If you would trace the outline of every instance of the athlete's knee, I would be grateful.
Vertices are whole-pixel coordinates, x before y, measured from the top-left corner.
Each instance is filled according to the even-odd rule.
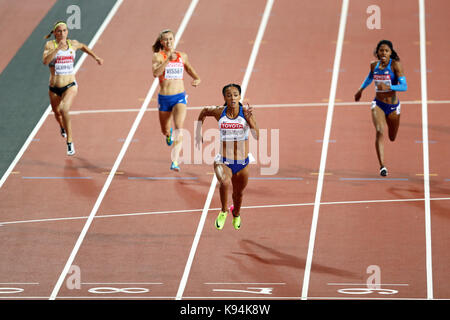
[[[220,187],[223,188],[224,188],[228,189],[231,185],[231,180],[228,178],[222,178],[224,179],[220,179],[219,184],[220,182]]]

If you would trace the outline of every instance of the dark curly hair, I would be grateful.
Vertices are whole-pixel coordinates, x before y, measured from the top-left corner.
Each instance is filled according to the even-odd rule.
[[[380,59],[378,55],[378,51],[382,44],[383,45],[387,45],[390,49],[392,51],[391,55],[391,59],[395,60],[396,61],[400,61],[400,58],[394,49],[393,46],[392,42],[388,40],[382,40],[380,41],[379,41],[374,52],[374,56],[378,59]]]

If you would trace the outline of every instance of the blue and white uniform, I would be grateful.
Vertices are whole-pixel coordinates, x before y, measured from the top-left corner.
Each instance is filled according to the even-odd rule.
[[[392,69],[392,59],[390,59],[388,64],[385,68],[381,69],[379,60],[373,71],[371,71],[363,83],[361,88],[366,88],[373,80],[375,85],[375,91],[378,92],[405,91],[407,90],[406,78],[404,76],[400,77],[396,76]],[[371,108],[372,110],[376,106],[380,107],[384,112],[387,115],[395,111],[399,115],[401,106],[399,100],[397,104],[387,104],[375,98],[373,99]],[[379,90],[378,85],[382,83],[387,85],[391,88],[387,90]]]
[[[239,141],[243,141],[248,140],[249,136],[250,127],[245,117],[243,111],[243,107],[241,103],[239,107],[239,111],[238,116],[232,119],[228,117],[226,113],[228,107],[225,107],[223,111],[219,120],[220,141],[223,142]],[[253,157],[250,152],[246,158],[241,160],[228,159],[219,154],[216,156],[215,161],[227,165],[231,169],[233,174],[237,173],[246,167],[249,163],[254,161]]]

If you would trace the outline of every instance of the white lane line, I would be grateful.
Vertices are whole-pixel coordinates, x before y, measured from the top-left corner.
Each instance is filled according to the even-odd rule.
[[[0,180],[0,190],[7,179],[16,165],[19,161],[39,130],[45,121],[47,117],[52,111],[50,103],[47,108],[19,151],[16,156],[7,169]],[[118,0],[111,10],[110,12],[88,45],[91,50],[95,45],[106,27],[109,23],[112,18],[123,0]],[[87,53],[83,53],[74,68],[74,74],[76,74],[87,57]]]
[[[420,38],[420,57],[421,79],[422,114],[423,159],[424,167],[424,186],[425,208],[425,226],[426,248],[426,264],[427,286],[427,299],[433,299],[433,285],[432,262],[431,228],[430,192],[429,173],[429,154],[428,131],[427,91],[426,58],[426,40],[425,17],[425,0],[419,0],[419,16]]]
[[[267,108],[287,108],[310,107],[319,107],[328,106],[328,103],[312,103],[301,103],[279,104],[257,104],[253,105],[256,109]],[[139,112],[139,109],[135,108],[126,108],[124,109],[107,109],[85,110],[77,110],[69,111],[71,115],[87,114],[108,113],[118,113],[135,112]],[[345,107],[350,106],[357,106],[368,107],[370,104],[370,102],[335,102],[334,106],[341,106]],[[429,100],[427,104],[450,104],[450,100]],[[402,105],[419,105],[423,102],[419,101],[402,101]],[[200,110],[204,108],[204,106],[192,106],[187,108],[187,110]],[[146,112],[158,111],[158,108],[151,107],[146,109]]]
[[[187,209],[185,210],[159,211],[151,212],[127,213],[96,216],[93,219],[113,218],[137,216],[143,216],[154,215],[187,213],[191,214],[200,212],[204,209]],[[354,204],[384,203],[397,202],[420,202],[426,200],[423,198],[418,198],[414,199],[397,199],[375,200],[338,201],[332,202],[321,202],[321,205],[331,205]],[[9,221],[0,222],[0,226],[9,225],[31,223],[49,222],[71,220],[83,220],[88,219],[88,216],[80,216],[76,217],[49,218],[29,220]],[[242,209],[257,209],[276,208],[291,207],[310,206],[314,206],[314,203],[295,203],[293,204],[280,204],[266,205],[242,206]],[[437,201],[450,200],[450,198],[430,198],[430,201]],[[208,211],[215,211],[220,210],[220,208],[209,208]]]
[[[181,300],[185,289],[190,271],[200,238],[206,219],[209,208],[217,183],[217,179],[215,175],[213,176],[209,191],[206,199],[201,217],[185,267],[176,296],[176,300]],[[258,31],[243,80],[241,87],[241,98],[244,99],[245,94],[250,78],[263,35],[266,27],[274,0],[267,0],[266,5]]]
[[[329,139],[330,135],[336,93],[338,81],[340,63],[342,51],[348,8],[348,0],[343,0],[342,4],[336,48],[329,99],[324,136],[323,140],[320,164],[313,214],[308,248],[302,291],[302,300],[307,299],[312,262],[315,240],[318,221],[320,204],[325,170]]]
[[[147,107],[150,102],[152,97],[158,86],[158,79],[155,78],[151,87],[132,126],[128,135],[114,164],[89,216],[70,255],[62,272],[51,294],[50,299],[54,301],[68,272],[82,243],[87,232],[110,185],[121,162],[128,148],[144,114]],[[198,0],[192,0],[192,1],[187,11],[175,36],[175,47],[180,39],[189,20],[194,10]]]

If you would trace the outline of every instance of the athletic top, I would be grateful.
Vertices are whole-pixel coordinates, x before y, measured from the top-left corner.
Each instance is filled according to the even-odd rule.
[[[54,59],[49,63],[49,67],[55,67],[55,75],[67,75],[74,74],[75,51],[72,47],[70,40],[67,40],[68,48],[69,49],[65,50],[59,49]],[[58,46],[55,40],[53,42],[56,49]]]
[[[397,85],[398,83],[398,79],[391,67],[392,59],[390,59],[388,64],[384,69],[380,69],[379,66],[380,65],[380,61],[379,61],[374,69],[373,74],[373,76],[375,87],[376,92],[389,92],[393,90],[379,90],[378,88],[378,84],[383,83],[384,83],[390,86],[393,85]]]
[[[220,141],[241,141],[248,140],[249,130],[250,128],[244,116],[243,107],[240,103],[238,116],[231,120],[226,114],[227,107],[225,107],[223,111],[219,120]]]
[[[165,80],[171,80],[178,79],[182,80],[183,78],[184,67],[184,63],[180,54],[180,53],[176,52],[177,58],[174,60],[170,60],[168,64],[166,65],[164,73],[160,76],[159,77],[159,81],[162,82]],[[165,60],[167,57],[166,53],[164,51],[160,51],[160,55],[161,53]]]

